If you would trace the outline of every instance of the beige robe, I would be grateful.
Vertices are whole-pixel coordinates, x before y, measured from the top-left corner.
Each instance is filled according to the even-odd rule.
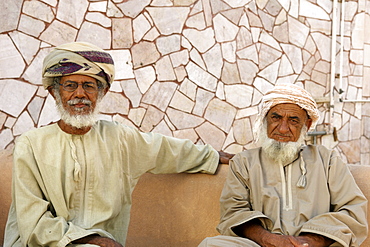
[[[12,203],[6,228],[5,241],[5,246],[65,246],[74,240],[95,233],[115,239],[124,246],[128,227],[132,201],[131,194],[141,175],[146,172],[155,173],[163,173],[196,172],[213,173],[217,170],[219,155],[210,145],[194,145],[190,140],[183,140],[152,133],[143,133],[136,130],[113,122],[99,121],[86,135],[71,135],[64,132],[55,124],[25,133],[18,139],[15,147],[14,156]]]
[[[336,241],[336,246],[359,246],[367,236],[367,223],[366,219],[367,201],[355,182],[348,168],[336,153],[322,146],[303,146],[297,159],[292,163],[285,166],[278,165],[264,155],[261,148],[245,151],[236,155],[230,163],[230,171],[221,196],[221,219],[218,229],[222,235],[236,236],[232,228],[254,219],[259,219],[264,227],[273,233],[298,236],[302,232],[314,233],[325,236]],[[301,178],[306,179],[306,187],[301,187],[296,185]]]

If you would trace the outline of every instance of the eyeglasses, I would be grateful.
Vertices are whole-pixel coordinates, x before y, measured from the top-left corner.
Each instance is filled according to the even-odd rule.
[[[90,82],[79,83],[72,81],[67,81],[62,84],[58,84],[62,86],[64,90],[69,92],[73,92],[77,89],[79,85],[82,85],[82,87],[85,91],[85,92],[89,93],[93,93],[97,92],[100,87],[94,83]]]

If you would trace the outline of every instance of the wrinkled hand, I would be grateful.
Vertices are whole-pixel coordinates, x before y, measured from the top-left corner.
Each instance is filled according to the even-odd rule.
[[[324,247],[329,246],[334,242],[333,240],[320,235],[309,233],[305,233],[301,235],[295,238],[302,243],[306,243],[305,247]]]
[[[74,244],[92,244],[97,245],[103,247],[123,247],[122,245],[114,240],[107,237],[102,237],[98,235],[92,235],[73,241]]]
[[[233,154],[227,153],[222,151],[218,151],[219,155],[219,164],[228,164],[230,159],[235,155]]]
[[[326,247],[331,245],[334,241],[325,237],[319,235],[313,234],[307,234],[300,236],[297,237],[284,235],[279,235],[270,233],[268,237],[265,237],[262,246],[267,247]]]
[[[295,237],[287,235],[281,235],[270,233],[268,233],[268,236],[265,235],[261,244],[261,246],[266,247],[306,247],[309,245],[306,245],[307,243],[303,241],[302,242],[298,239]]]

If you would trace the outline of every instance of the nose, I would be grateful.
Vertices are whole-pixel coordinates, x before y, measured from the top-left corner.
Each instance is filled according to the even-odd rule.
[[[78,86],[76,90],[74,92],[75,97],[79,98],[83,98],[87,96],[85,95],[86,93],[84,89],[83,88],[82,84],[78,84]]]
[[[278,131],[282,134],[285,134],[289,132],[289,128],[288,121],[283,119],[278,127]]]

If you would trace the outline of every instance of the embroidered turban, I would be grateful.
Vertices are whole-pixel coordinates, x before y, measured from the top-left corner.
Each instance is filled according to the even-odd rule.
[[[115,73],[113,60],[110,54],[98,47],[89,43],[83,42],[74,42],[61,45],[55,48],[45,57],[42,72],[42,82],[45,89],[46,89],[53,84],[53,78],[61,76],[77,74],[86,75],[94,78],[100,81],[109,87],[114,79],[114,73]]]
[[[262,99],[262,105],[261,110],[256,120],[254,132],[257,133],[259,128],[261,127],[264,119],[269,110],[273,107],[279,104],[288,103],[292,103],[297,105],[304,109],[312,120],[311,128],[315,127],[319,119],[319,112],[316,103],[312,97],[307,91],[300,87],[294,84],[279,84],[265,94]]]

